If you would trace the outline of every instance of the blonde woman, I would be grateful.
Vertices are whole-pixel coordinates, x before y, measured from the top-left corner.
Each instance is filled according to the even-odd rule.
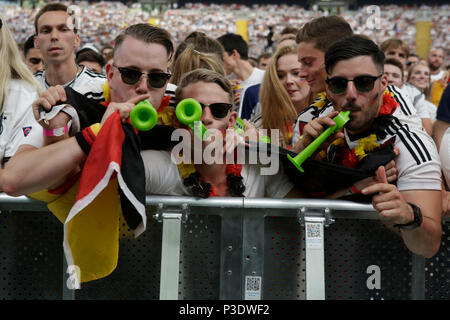
[[[27,109],[31,108],[32,102],[37,99],[40,92],[40,88],[38,83],[34,79],[31,72],[21,58],[21,54],[14,39],[7,25],[0,17],[0,59],[1,63],[0,74],[0,170],[0,191],[2,191],[2,176],[5,163],[13,156],[21,142],[22,137],[28,135],[31,129],[24,124],[27,119],[27,115],[34,115]]]
[[[292,139],[293,125],[298,116],[301,111],[312,103],[313,97],[310,88],[305,80],[300,77],[300,66],[297,55],[297,46],[293,45],[280,47],[274,54],[268,64],[261,86],[259,94],[259,102],[256,108],[258,113],[250,120],[258,128],[267,129],[269,137],[272,129],[279,129],[279,146],[286,148],[290,148]],[[277,143],[273,140],[272,143]]]
[[[225,75],[225,71],[222,59],[215,53],[202,52],[196,49],[193,44],[189,44],[183,51],[176,59],[174,63],[173,72],[171,80],[171,83],[178,85],[181,78],[188,72],[201,68],[212,70],[222,75]]]
[[[415,86],[423,93],[424,93],[427,100],[430,98],[430,83],[431,81],[430,74],[431,76],[430,69],[424,60],[423,60],[411,66],[408,72],[407,82]]]

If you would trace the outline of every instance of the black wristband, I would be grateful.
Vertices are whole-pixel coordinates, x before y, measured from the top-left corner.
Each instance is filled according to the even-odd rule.
[[[401,229],[408,230],[412,230],[417,228],[421,226],[423,218],[422,215],[421,211],[419,207],[411,203],[407,203],[412,207],[413,210],[414,218],[412,222],[405,224],[395,224],[394,227],[397,227]]]

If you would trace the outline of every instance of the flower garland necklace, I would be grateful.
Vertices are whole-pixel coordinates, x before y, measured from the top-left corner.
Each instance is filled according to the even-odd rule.
[[[183,180],[183,184],[187,187],[191,189],[193,195],[198,197],[205,198],[217,196],[214,188],[211,184],[204,181],[200,179],[200,174],[195,168],[194,164],[188,164],[182,163],[178,165],[178,169],[181,176]],[[227,185],[230,192],[231,196],[236,197],[243,197],[243,192],[245,191],[245,187],[243,183],[243,177],[241,176],[242,166],[241,164],[226,164]]]
[[[395,99],[393,94],[387,90],[383,93],[383,103],[372,126],[375,132],[365,137],[358,139],[357,146],[352,149],[349,148],[346,141],[342,138],[336,140],[331,143],[325,156],[326,156],[328,160],[334,163],[339,163],[346,167],[353,168],[357,167],[358,163],[366,157],[370,153],[378,150],[384,145],[380,145],[377,141],[386,138],[385,128],[389,125],[392,116],[399,104]]]

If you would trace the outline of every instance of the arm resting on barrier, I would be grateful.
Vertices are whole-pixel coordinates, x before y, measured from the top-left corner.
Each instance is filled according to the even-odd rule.
[[[412,252],[419,254],[427,258],[430,258],[438,252],[440,246],[442,233],[441,214],[442,210],[441,205],[441,191],[432,190],[428,191],[421,190],[419,191],[405,191],[401,192],[404,199],[420,207],[423,218],[422,224],[419,228],[412,230],[408,230],[400,229],[401,234],[405,244]]]
[[[67,178],[72,176],[80,170],[80,165],[86,159],[86,155],[80,147],[75,138],[73,137],[38,149],[29,145],[22,145],[16,153],[8,162],[3,173],[3,191],[9,195],[14,196],[25,195],[45,189],[53,189],[61,185]]]
[[[423,256],[429,258],[435,255],[439,249],[441,240],[442,230],[441,220],[442,210],[442,196],[440,190],[413,190],[399,191],[396,186],[388,183],[383,167],[380,167],[377,171],[378,180],[379,182],[362,190],[362,194],[374,194],[372,201],[373,207],[379,212],[381,221],[385,222],[389,226],[396,224],[408,224],[414,220],[413,208],[408,204],[411,203],[420,208],[423,219],[420,226],[412,230],[399,229],[404,242],[410,251]]]

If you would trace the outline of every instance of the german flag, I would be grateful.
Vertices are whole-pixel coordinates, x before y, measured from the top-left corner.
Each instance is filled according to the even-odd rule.
[[[91,146],[87,159],[84,164],[81,175],[73,177],[57,190],[45,190],[28,196],[47,202],[49,210],[64,224],[64,250],[68,265],[77,265],[80,271],[80,282],[92,281],[109,275],[117,267],[119,242],[119,221],[123,217],[137,238],[146,228],[145,199],[145,183],[144,166],[140,153],[143,144],[145,149],[163,149],[171,147],[170,135],[174,128],[158,125],[151,131],[138,134],[130,123],[122,123],[118,113],[113,113],[101,128]],[[98,103],[88,99],[70,88],[66,88],[67,103],[75,108],[79,119],[79,127],[83,129],[100,121],[106,108]],[[146,143],[140,143],[143,137]]]

